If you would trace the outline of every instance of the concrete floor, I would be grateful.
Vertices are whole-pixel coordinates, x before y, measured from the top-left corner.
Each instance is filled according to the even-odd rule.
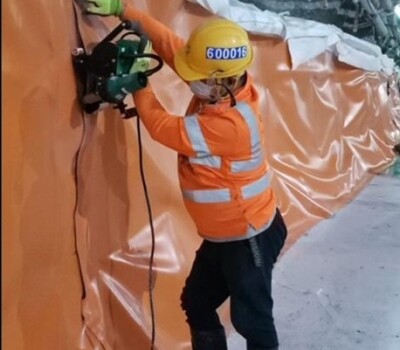
[[[275,302],[275,317],[281,344],[280,350],[400,350],[400,177],[381,175],[376,177],[353,201],[331,218],[321,222],[295,244],[278,262],[274,271],[273,290]],[[232,334],[228,341],[230,350],[245,350],[245,342],[238,334]]]

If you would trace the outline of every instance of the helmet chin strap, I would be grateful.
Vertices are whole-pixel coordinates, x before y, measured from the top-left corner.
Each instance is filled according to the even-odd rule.
[[[247,79],[247,75],[246,72],[240,76],[228,78],[218,78],[212,77],[206,82],[210,85],[213,85],[216,89],[216,95],[210,98],[209,102],[213,104],[218,102],[226,96],[229,95],[231,102],[231,107],[234,107],[237,103],[235,98],[235,94],[237,90],[244,86]],[[221,88],[223,88],[226,93],[221,93]],[[230,80],[234,78],[236,80]],[[225,82],[230,82],[228,84]]]
[[[232,107],[236,106],[236,100],[232,91],[226,84],[220,83],[216,83],[216,85],[223,87],[226,91],[230,97],[231,101],[231,102],[230,106]],[[222,96],[219,97],[222,98]]]

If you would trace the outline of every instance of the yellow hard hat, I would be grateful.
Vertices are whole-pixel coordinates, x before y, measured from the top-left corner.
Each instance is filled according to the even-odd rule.
[[[185,46],[175,55],[174,60],[175,67],[179,75],[186,81],[191,81],[211,78],[224,78],[243,74],[253,59],[253,51],[246,31],[234,22],[224,19],[212,19],[197,27],[191,34]]]

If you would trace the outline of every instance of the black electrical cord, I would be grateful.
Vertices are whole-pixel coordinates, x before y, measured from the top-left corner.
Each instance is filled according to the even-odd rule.
[[[159,71],[163,66],[163,62],[161,58],[158,55],[150,53],[146,53],[148,54],[124,54],[123,57],[126,58],[131,58],[135,59],[142,58],[150,58],[155,60],[158,62],[157,66],[151,69],[149,69],[143,72],[147,75],[145,76],[150,76],[155,73]]]
[[[137,120],[138,148],[139,152],[139,163],[141,178],[143,186],[151,231],[152,244],[149,265],[149,277],[148,281],[149,299],[152,325],[151,340],[151,350],[154,350],[155,344],[155,317],[153,295],[152,291],[153,289],[153,270],[155,246],[155,236],[153,222],[151,205],[150,201],[144,172],[142,147],[140,123],[140,117],[136,110]],[[124,54],[123,57],[128,57],[136,59],[141,58],[148,58],[156,60],[159,64],[157,66],[144,72],[146,76],[150,76],[160,70],[161,70],[163,63],[162,59],[157,55],[150,53],[141,53],[139,54]],[[139,37],[142,45],[145,45],[146,41],[142,41],[143,37],[139,33],[132,31],[124,34],[119,40],[121,40],[130,35],[134,35]]]
[[[146,71],[145,73],[148,77],[155,73],[159,71],[163,66],[163,62],[161,58],[157,55],[152,53],[148,53],[128,54],[125,53],[120,55],[123,57],[128,58],[138,59],[136,58],[148,58],[156,60],[159,64],[155,67]],[[132,35],[138,37],[140,40],[139,48],[139,52],[143,52],[148,41],[148,39],[141,33],[133,31],[129,31],[129,32],[123,34],[118,40],[119,42],[128,36]]]
[[[121,34],[121,37],[118,39],[121,40],[130,35],[134,35],[140,38],[141,38],[139,33],[138,33],[134,31],[130,31],[126,33],[125,32],[122,36]]]
[[[152,211],[144,172],[143,159],[142,143],[141,139],[140,122],[139,115],[137,115],[137,129],[138,139],[139,161],[140,173],[144,191],[148,213],[151,232],[151,237],[152,241],[150,258],[149,265],[149,274],[148,285],[150,306],[151,318],[152,323],[151,342],[151,350],[155,350],[155,318],[153,296],[153,269],[155,246],[155,236],[153,224]]]

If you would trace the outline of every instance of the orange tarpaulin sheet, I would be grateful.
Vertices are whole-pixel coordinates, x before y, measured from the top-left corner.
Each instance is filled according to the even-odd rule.
[[[77,45],[77,33],[72,2],[28,2],[17,0],[2,3],[3,17],[3,263],[3,345],[5,350],[66,349],[148,349],[151,329],[148,288],[148,264],[151,245],[150,229],[139,171],[136,120],[123,121],[115,110],[108,108],[93,116],[82,115],[76,95],[76,86],[70,53]],[[339,63],[328,53],[292,72],[287,46],[281,40],[252,36],[256,58],[251,71],[261,95],[265,121],[266,151],[274,173],[272,183],[289,228],[288,248],[317,221],[330,216],[356,195],[369,181],[372,175],[393,161],[392,149],[399,119],[399,91],[387,86],[388,77],[378,73],[366,72]],[[157,347],[162,350],[189,348],[189,335],[179,303],[179,294],[200,240],[183,206],[177,181],[175,152],[155,143],[142,128],[145,172],[152,206],[156,238],[154,299],[156,311]],[[139,0],[134,3],[186,38],[194,27],[210,14],[198,6],[182,1]],[[170,112],[183,114],[192,93],[167,66],[150,79],[159,97]],[[78,15],[79,27],[85,42],[96,42],[120,22],[111,18],[84,18]],[[223,308],[220,312],[227,323],[227,311]]]

